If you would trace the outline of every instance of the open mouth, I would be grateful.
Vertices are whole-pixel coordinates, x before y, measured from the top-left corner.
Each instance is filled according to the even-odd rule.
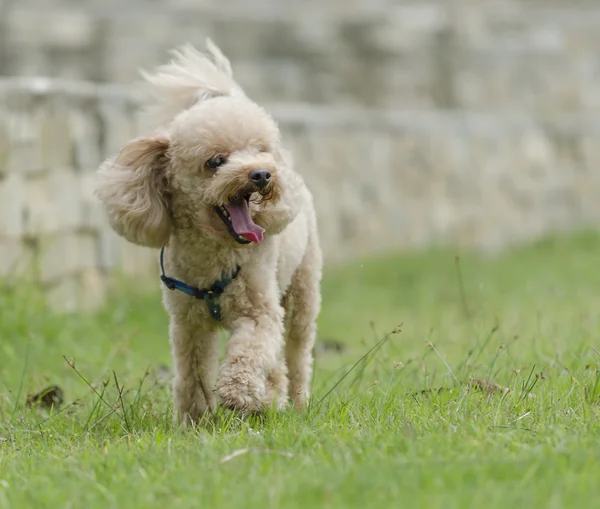
[[[235,241],[241,244],[247,244],[253,242],[258,243],[262,242],[264,235],[264,229],[253,222],[250,212],[249,205],[250,194],[241,198],[235,199],[224,205],[220,205],[215,207],[216,212],[227,228],[229,233]]]

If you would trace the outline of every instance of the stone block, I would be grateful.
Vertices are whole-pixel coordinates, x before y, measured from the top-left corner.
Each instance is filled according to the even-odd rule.
[[[70,113],[69,117],[70,129],[70,136],[73,140],[74,158],[75,167],[79,169],[90,169],[97,168],[103,159],[100,146],[101,132],[101,128],[99,124],[99,117],[97,113],[94,109],[94,102],[86,103],[84,108],[73,109]]]
[[[48,180],[48,193],[49,199],[55,206],[57,213],[58,222],[62,231],[79,228],[82,224],[82,209],[81,204],[83,200],[82,195],[82,191],[81,174],[68,170],[50,172]]]
[[[58,234],[46,239],[39,239],[39,275],[41,282],[48,283],[80,273],[81,271],[98,267],[98,258],[97,239],[89,233],[67,233]]]
[[[7,114],[5,110],[0,106],[0,179],[8,172],[8,164],[10,156],[11,145],[9,137],[7,122]]]
[[[28,179],[25,183],[26,190],[22,209],[23,211],[24,233],[30,237],[46,236],[60,231],[60,224],[56,205],[49,197],[49,183],[51,172],[40,177],[32,179]]]
[[[10,173],[0,180],[0,236],[20,238],[23,233],[24,227],[24,217],[23,213],[25,204],[25,189],[23,176],[15,173]]]
[[[70,313],[80,310],[81,306],[81,301],[79,293],[80,286],[80,282],[77,276],[76,275],[66,276],[48,287],[46,291],[46,297],[48,305],[55,313]]]
[[[86,311],[91,311],[99,309],[106,303],[107,291],[107,282],[106,277],[99,269],[94,267],[83,271],[79,274],[80,294],[80,298],[81,300],[79,309],[82,309]]]
[[[159,254],[158,250],[131,244],[123,239],[120,239],[121,243],[121,261],[120,270],[126,275],[136,277],[140,276],[145,277],[150,277],[158,274],[159,266],[158,262],[159,258]]]
[[[98,310],[106,304],[107,281],[100,271],[94,268],[84,270],[77,274],[65,276],[56,281],[47,288],[47,303],[52,310],[58,313],[85,312],[90,312]]]
[[[103,123],[104,145],[102,148],[102,159],[115,156],[125,143],[137,136],[136,126],[127,101],[112,101],[114,102],[103,101],[99,110]]]
[[[35,172],[41,170],[42,163],[36,150],[37,134],[34,120],[29,110],[14,109],[8,112],[8,138],[10,141],[10,148],[6,165],[8,171],[23,173]]]
[[[78,227],[99,232],[109,227],[106,213],[104,207],[94,194],[96,177],[96,172],[91,170],[84,170],[80,175],[80,208],[81,220]]]
[[[32,8],[32,6],[19,4],[9,10],[8,22],[7,26],[10,27],[10,36],[14,43],[30,46],[44,46],[69,50],[75,47],[86,47],[92,43],[94,35],[94,21],[92,15],[82,10],[76,10],[71,6],[63,8],[43,9]]]
[[[72,142],[69,130],[69,110],[74,106],[64,97],[56,94],[47,98],[42,104],[38,104],[35,110],[34,119],[37,130],[37,150],[42,168],[52,170],[69,168],[73,165]]]
[[[118,270],[122,263],[122,249],[124,240],[115,233],[106,220],[105,226],[98,231],[98,254],[99,258],[98,267],[105,271],[110,271],[114,269]]]
[[[10,170],[24,173],[33,174],[47,170],[68,167],[71,163],[71,143],[66,122],[66,112],[74,106],[66,100],[61,102],[51,91],[42,87],[49,85],[43,80],[38,83],[41,88],[35,89],[34,84],[30,93],[31,97],[23,98],[27,94],[24,90],[20,95],[12,94],[16,99],[5,112],[6,118],[5,124],[8,131],[7,138],[12,149],[7,165]]]
[[[0,278],[19,276],[26,274],[31,268],[32,257],[29,249],[18,239],[4,238],[0,238]]]
[[[30,179],[26,182],[27,191],[24,206],[25,234],[32,236],[44,236],[61,231],[73,230],[83,226],[83,215],[81,183],[81,176],[69,170],[56,170],[44,174],[38,178]]]

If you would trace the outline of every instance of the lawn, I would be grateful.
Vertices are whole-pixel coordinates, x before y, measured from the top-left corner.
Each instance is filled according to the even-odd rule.
[[[600,237],[585,233],[568,238],[550,239],[491,258],[441,249],[382,257],[327,269],[323,287],[324,301],[311,406],[304,415],[291,412],[244,420],[222,411],[209,428],[180,432],[172,426],[169,386],[163,365],[170,366],[166,315],[161,306],[157,282],[151,282],[146,291],[116,288],[108,308],[95,315],[55,316],[46,310],[35,292],[20,287],[0,293],[0,508],[262,508],[347,508],[351,507],[396,508],[581,508],[597,506],[600,495]],[[25,406],[27,395],[55,383],[63,389],[65,401],[58,411]]]

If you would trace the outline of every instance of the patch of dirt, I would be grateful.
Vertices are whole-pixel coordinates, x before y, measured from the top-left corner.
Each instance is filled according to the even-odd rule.
[[[28,394],[26,402],[27,406],[31,407],[36,406],[49,409],[55,407],[57,410],[64,401],[64,391],[57,385],[52,385],[45,388],[39,392],[34,394]]]

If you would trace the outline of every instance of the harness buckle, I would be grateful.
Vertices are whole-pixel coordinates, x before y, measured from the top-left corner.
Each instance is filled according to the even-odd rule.
[[[203,298],[207,304],[210,313],[212,318],[218,321],[222,320],[221,308],[220,301],[220,297],[221,293],[210,290],[204,292]]]
[[[170,290],[174,290],[176,287],[175,283],[173,282],[171,278],[166,277],[165,275],[161,275],[161,277],[160,278],[164,285]]]
[[[219,322],[223,319],[220,298],[226,288],[238,275],[240,270],[240,266],[237,266],[232,276],[215,282],[209,289],[201,289],[187,285],[184,283],[173,278],[167,277],[165,273],[163,257],[165,247],[163,246],[160,252],[160,262],[161,274],[160,278],[164,285],[170,290],[178,290],[191,296],[205,301],[209,310],[211,317]]]

